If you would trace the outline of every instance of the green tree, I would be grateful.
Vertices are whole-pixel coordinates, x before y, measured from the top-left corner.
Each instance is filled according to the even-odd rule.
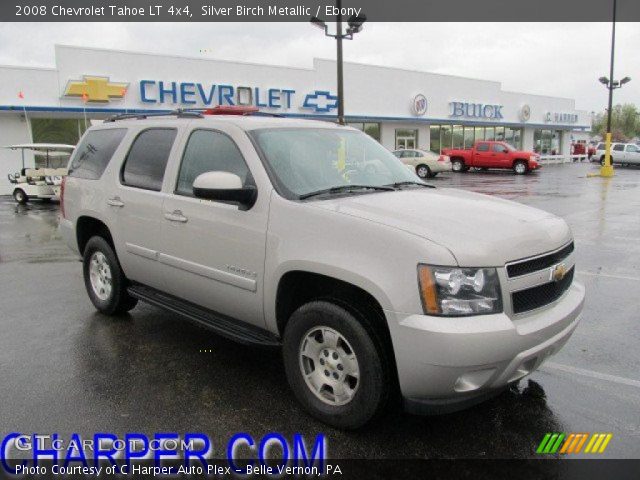
[[[612,137],[613,141],[627,141],[635,137],[640,137],[640,112],[636,106],[632,104],[626,104],[622,105],[618,104],[613,107],[612,114]],[[596,114],[592,122],[592,132],[600,135],[604,138],[607,126],[607,111]]]

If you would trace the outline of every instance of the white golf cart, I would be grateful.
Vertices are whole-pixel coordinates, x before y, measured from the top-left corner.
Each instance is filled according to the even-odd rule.
[[[41,199],[47,201],[60,198],[62,179],[68,172],[66,167],[50,168],[51,160],[61,157],[68,157],[76,146],[63,144],[32,143],[14,145],[3,147],[12,150],[20,150],[22,155],[22,170],[13,174],[8,174],[9,182],[14,185],[13,196],[17,203],[24,204],[33,198]],[[25,168],[25,150],[31,151],[37,154],[45,156],[45,167]]]

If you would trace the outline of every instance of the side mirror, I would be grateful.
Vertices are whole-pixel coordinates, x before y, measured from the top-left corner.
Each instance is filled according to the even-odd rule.
[[[505,148],[504,150],[503,148],[503,153],[507,154],[508,152],[509,154],[509,149]]]
[[[252,207],[256,200],[257,196],[257,189],[254,185],[243,186],[241,178],[233,173],[221,171],[211,171],[200,174],[194,181],[193,186],[193,192],[196,197],[206,199],[232,202],[236,202],[244,209],[248,209]]]

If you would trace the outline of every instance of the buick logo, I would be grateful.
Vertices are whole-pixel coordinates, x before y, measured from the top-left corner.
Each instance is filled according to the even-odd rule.
[[[427,110],[428,104],[426,97],[422,94],[419,94],[414,97],[412,105],[412,112],[417,116],[424,116]]]
[[[520,117],[521,121],[526,122],[530,119],[531,114],[531,110],[530,106],[525,104],[526,105],[523,105],[520,111]]]
[[[567,272],[566,264],[562,263],[557,265],[551,270],[551,277],[554,282],[558,282],[562,280],[565,276]]]

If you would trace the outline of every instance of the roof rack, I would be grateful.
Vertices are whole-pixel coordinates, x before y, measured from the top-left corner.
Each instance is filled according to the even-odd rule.
[[[149,117],[170,116],[175,116],[178,118],[203,118],[203,116],[198,110],[191,110],[177,109],[170,111],[163,111],[144,113],[127,113],[115,115],[104,120],[104,123],[114,122],[127,119],[134,119],[141,120]]]
[[[248,116],[250,115],[261,116],[284,117],[280,114],[267,112],[261,112],[257,107],[251,106],[223,106],[219,106],[208,108],[197,108],[183,109],[181,108],[170,111],[163,111],[143,113],[125,113],[112,116],[103,121],[106,123],[115,122],[120,120],[131,119],[143,120],[149,117],[172,116],[179,118],[204,118],[205,115],[235,115]]]

